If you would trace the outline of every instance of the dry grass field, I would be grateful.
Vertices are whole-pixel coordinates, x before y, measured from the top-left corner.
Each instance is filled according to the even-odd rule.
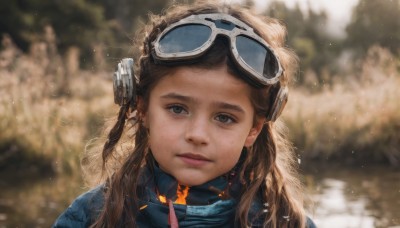
[[[315,159],[320,161],[329,160],[337,160],[342,163],[355,163],[364,164],[369,163],[390,164],[394,166],[400,166],[400,61],[396,59],[385,50],[378,47],[372,47],[365,61],[361,63],[360,73],[348,76],[330,85],[324,86],[320,93],[310,93],[307,89],[303,88],[291,91],[289,102],[284,114],[284,118],[288,126],[291,137],[301,156],[305,159]]]
[[[72,172],[79,169],[79,158],[89,139],[99,136],[105,120],[117,113],[117,106],[113,104],[111,72],[99,71],[101,72],[62,69],[62,65],[49,70],[49,59],[40,62],[37,57],[21,55],[11,63],[0,69],[0,168],[17,170],[28,167],[34,171]],[[337,160],[350,163],[366,163],[371,162],[398,166],[400,162],[400,85],[399,60],[394,58],[385,50],[375,47],[367,58],[360,66],[361,72],[329,85],[320,85],[324,88],[319,92],[311,92],[305,87],[293,88],[283,118],[288,126],[290,136],[302,160]]]

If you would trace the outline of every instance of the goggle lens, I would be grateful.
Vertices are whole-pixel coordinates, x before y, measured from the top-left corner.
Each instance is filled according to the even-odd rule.
[[[166,54],[179,53],[186,52],[190,52],[194,51],[204,45],[210,37],[212,32],[211,28],[205,25],[197,24],[188,24],[181,26],[177,27],[168,32],[160,39],[159,43],[160,47],[160,51]]]
[[[257,72],[261,75],[268,79],[274,78],[277,73],[279,68],[277,60],[271,51],[267,49],[262,45],[258,42],[252,39],[242,35],[236,36],[236,47],[240,57],[244,62],[247,65]]]

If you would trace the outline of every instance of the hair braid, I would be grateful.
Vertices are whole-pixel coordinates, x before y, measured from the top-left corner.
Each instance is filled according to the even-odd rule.
[[[117,144],[123,132],[126,120],[126,114],[129,108],[129,104],[125,104],[120,107],[119,114],[118,113],[117,121],[112,128],[109,133],[107,139],[103,148],[102,156],[103,162],[103,168],[108,158],[112,153],[116,144]]]

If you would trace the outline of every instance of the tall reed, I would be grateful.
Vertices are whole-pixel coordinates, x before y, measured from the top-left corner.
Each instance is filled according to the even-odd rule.
[[[11,71],[2,69],[0,73],[0,144],[1,151],[0,163],[3,167],[8,166],[22,166],[23,160],[31,160],[32,165],[38,164],[42,161],[48,160],[53,171],[60,172],[79,170],[79,156],[83,151],[88,140],[98,135],[100,129],[105,118],[109,117],[114,111],[112,101],[112,82],[106,73],[98,73],[79,71],[74,75],[69,75],[69,87],[65,94],[59,94],[58,89],[64,85],[53,79],[59,75],[44,75],[42,67],[27,60],[21,59]],[[22,164],[8,164],[12,161]]]
[[[347,76],[332,85],[325,86],[322,92],[313,94],[302,88],[291,92],[289,102],[284,114],[293,141],[303,159],[315,159],[321,161],[337,160],[341,163],[359,164],[376,163],[389,163],[395,166],[400,166],[400,62],[386,50],[379,47],[371,47],[367,57],[360,65],[360,73]]]

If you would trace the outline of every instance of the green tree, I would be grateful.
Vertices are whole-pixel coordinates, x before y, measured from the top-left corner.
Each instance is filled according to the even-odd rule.
[[[341,42],[328,34],[325,28],[327,23],[328,18],[326,12],[323,11],[318,13],[309,8],[307,14],[303,13],[298,4],[292,9],[287,7],[284,2],[274,1],[269,6],[265,13],[267,15],[281,20],[286,24],[288,31],[288,45],[296,51],[300,59],[300,77],[298,81],[301,83],[303,82],[303,77],[301,77],[306,70],[310,69],[317,73],[317,76],[322,75],[321,72],[325,69],[332,71],[336,71],[335,60],[339,54],[341,49]],[[317,79],[322,83],[324,79],[320,77]]]
[[[103,8],[99,5],[88,2],[84,0],[54,1],[26,0],[13,0],[9,1],[3,1],[0,4],[2,11],[0,14],[0,33],[9,33],[15,39],[17,44],[20,44],[25,51],[30,42],[36,41],[40,38],[40,34],[46,25],[51,25],[54,29],[58,38],[59,48],[64,51],[66,47],[73,45],[86,48],[96,39],[102,39],[101,31],[105,28],[105,23],[103,16]]]
[[[375,44],[388,48],[393,54],[400,54],[400,0],[385,0],[381,1],[373,0],[359,0],[358,5],[354,8],[350,24],[345,28],[348,35],[346,42],[346,46],[355,50],[358,55],[364,56],[366,53],[369,47]]]
[[[305,17],[302,12],[298,5],[296,5],[293,9],[289,9],[284,2],[276,1],[275,1],[270,4],[265,13],[268,16],[282,20],[282,22],[286,25],[288,32],[288,43],[292,43],[295,38],[301,36],[303,36],[304,32]]]
[[[194,0],[150,0],[69,0],[65,1],[59,0],[46,1],[38,0],[11,0],[7,1],[0,1],[0,34],[7,33],[11,35],[17,45],[25,51],[27,51],[31,43],[43,39],[43,28],[50,24],[54,29],[57,39],[57,48],[62,54],[71,46],[77,46],[81,51],[81,62],[85,65],[89,65],[93,56],[94,46],[98,47],[102,46],[106,54],[110,59],[106,61],[111,64],[114,59],[119,59],[132,53],[131,46],[131,42],[141,21],[146,21],[148,12],[161,13],[162,9],[173,2],[176,3],[190,3]]]
[[[132,41],[135,37],[135,34],[139,32],[138,30],[142,22],[147,20],[149,13],[159,14],[171,1],[159,0],[150,0],[152,1],[144,0],[90,0],[91,2],[100,4],[104,9],[104,17],[107,23],[108,34],[113,34],[107,42],[102,42],[104,46],[104,50],[109,58],[106,62],[113,64],[115,61],[127,56],[132,55],[136,50],[132,50]]]
[[[0,1],[0,33],[8,33],[14,40],[19,47],[27,50],[29,43],[29,39],[25,36],[26,34],[34,24],[34,14],[27,12],[21,8],[21,4],[16,1],[12,0],[10,1]]]

